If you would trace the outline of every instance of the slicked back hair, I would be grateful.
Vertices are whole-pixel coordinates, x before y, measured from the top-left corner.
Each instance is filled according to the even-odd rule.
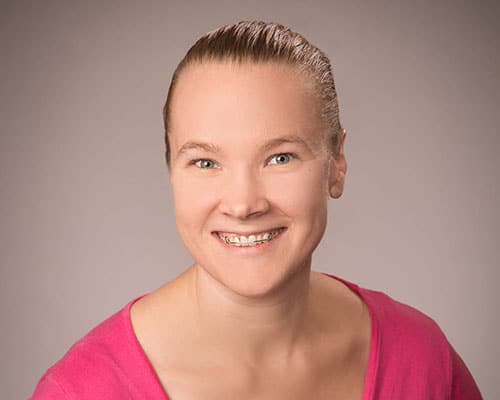
[[[334,157],[339,151],[339,139],[342,129],[339,117],[339,108],[330,60],[320,49],[310,43],[300,34],[292,31],[286,26],[276,23],[257,21],[242,21],[235,24],[223,26],[205,34],[190,48],[175,70],[173,74],[163,112],[165,132],[166,157],[167,165],[170,166],[171,151],[169,141],[169,136],[171,104],[175,88],[183,70],[190,65],[213,61],[231,61],[239,63],[272,63],[288,65],[305,74],[306,78],[311,79],[321,105],[321,117],[329,128],[330,144],[329,150]]]

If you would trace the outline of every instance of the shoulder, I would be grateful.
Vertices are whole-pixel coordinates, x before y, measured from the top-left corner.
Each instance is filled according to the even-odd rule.
[[[409,305],[394,299],[388,295],[382,292],[363,288],[358,289],[360,295],[367,304],[382,336],[389,336],[393,339],[399,338],[403,338],[408,346],[412,345],[425,347],[443,345],[447,346],[447,341],[443,332],[436,321],[421,311]]]
[[[449,342],[445,334],[436,321],[418,309],[396,300],[384,293],[358,287],[359,293],[368,305],[372,315],[372,323],[374,327],[374,341],[376,342],[377,388],[380,393],[386,394],[391,393],[392,398],[458,399],[468,399],[472,400],[481,399],[480,393],[472,376],[460,357]]]
[[[370,351],[366,381],[366,391],[375,399],[396,398],[417,399],[482,400],[481,394],[468,368],[449,342],[446,336],[436,321],[418,309],[394,299],[383,292],[363,288],[355,284],[329,274],[325,274],[343,283],[360,297],[366,304],[370,313],[371,325]]]
[[[50,367],[40,380],[31,399],[67,399],[71,398],[86,399],[104,398],[109,399],[125,399],[129,397],[131,382],[136,381],[137,366],[145,363],[144,356],[135,340],[128,316],[129,310],[133,301],[119,311],[101,323],[74,344],[60,360]]]
[[[418,365],[425,364],[427,368],[433,365],[450,365],[451,361],[450,346],[444,333],[436,321],[421,311],[411,306],[396,300],[384,293],[372,290],[359,288],[360,294],[368,305],[377,334],[378,347],[381,353],[380,362],[390,362],[388,355],[396,355],[401,363],[405,360],[411,360],[412,368]],[[450,375],[446,373],[444,378],[449,379]]]
[[[364,288],[348,281],[329,274],[324,274],[341,282],[360,297],[367,306],[376,332],[380,334],[379,341],[391,335],[391,339],[404,339],[407,344],[414,343],[416,345],[443,344],[447,343],[446,337],[437,323],[430,317],[419,310],[411,306],[396,300],[383,292]]]

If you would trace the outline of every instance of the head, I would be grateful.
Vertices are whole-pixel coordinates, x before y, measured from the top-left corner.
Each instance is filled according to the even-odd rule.
[[[343,151],[344,132],[340,125],[338,103],[330,63],[326,55],[300,35],[281,25],[261,22],[242,22],[207,33],[194,44],[174,72],[164,110],[166,157],[173,189],[177,224],[181,237],[198,264],[223,285],[243,294],[258,295],[270,290],[295,272],[310,265],[311,254],[324,234],[328,194],[335,199],[341,195],[346,167]]]
[[[237,63],[253,63],[258,64],[269,63],[285,65],[292,67],[304,76],[317,96],[321,117],[327,127],[328,143],[328,149],[333,157],[337,156],[340,150],[341,137],[344,133],[340,122],[337,95],[330,60],[320,49],[310,43],[301,35],[280,24],[257,21],[244,21],[231,25],[227,25],[203,35],[190,49],[174,71],[163,111],[165,134],[166,158],[167,166],[170,167],[171,150],[169,140],[169,136],[172,102],[176,86],[183,72],[190,66],[215,61],[227,61]]]

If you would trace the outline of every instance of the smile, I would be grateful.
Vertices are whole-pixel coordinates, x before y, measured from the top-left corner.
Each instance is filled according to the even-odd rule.
[[[216,232],[217,237],[225,243],[233,246],[240,247],[244,247],[257,246],[267,242],[271,241],[275,238],[282,232],[286,229],[284,228],[278,228],[278,229],[266,232],[262,232],[248,235],[248,236],[231,233],[221,232]]]

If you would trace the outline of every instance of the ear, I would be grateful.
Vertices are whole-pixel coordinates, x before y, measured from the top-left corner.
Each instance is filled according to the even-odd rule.
[[[342,195],[344,186],[345,176],[347,172],[347,164],[344,153],[344,143],[346,135],[346,131],[347,130],[343,129],[340,135],[339,140],[339,151],[337,155],[331,159],[330,164],[329,189],[330,197],[337,199]]]

